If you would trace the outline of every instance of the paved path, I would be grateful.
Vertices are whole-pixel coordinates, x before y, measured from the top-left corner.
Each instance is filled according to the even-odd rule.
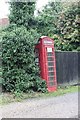
[[[77,119],[78,113],[78,93],[71,93],[61,96],[55,97],[45,98],[41,98],[29,99],[22,102],[11,103],[7,105],[5,105],[1,107],[2,113],[2,117],[5,118],[72,118],[76,117]]]

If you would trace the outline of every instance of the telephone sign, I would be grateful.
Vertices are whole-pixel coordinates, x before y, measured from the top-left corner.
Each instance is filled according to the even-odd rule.
[[[56,72],[56,63],[55,59],[54,44],[54,40],[53,40],[50,38],[46,36],[42,36],[44,37],[41,37],[35,47],[36,62],[37,66],[38,64],[40,68],[40,75],[42,79],[46,80],[47,86],[48,91],[55,91],[57,88]]]
[[[47,48],[47,52],[52,52],[52,48]]]

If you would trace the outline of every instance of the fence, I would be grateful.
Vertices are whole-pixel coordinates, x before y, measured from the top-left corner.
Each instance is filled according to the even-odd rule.
[[[78,77],[80,83],[80,52],[78,52]]]
[[[58,84],[73,84],[71,85],[76,84],[78,84],[80,79],[80,73],[79,75],[80,71],[80,52],[64,51],[66,52],[62,51],[57,51],[55,52],[56,58],[56,68],[57,78]]]

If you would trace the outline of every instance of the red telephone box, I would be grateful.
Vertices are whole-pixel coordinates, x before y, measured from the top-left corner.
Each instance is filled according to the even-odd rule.
[[[47,86],[48,91],[55,91],[57,88],[56,73],[56,65],[55,58],[54,45],[54,41],[50,38],[46,36],[42,36],[39,40],[37,45],[36,43],[35,50],[36,60],[35,58],[36,62],[36,64],[39,65],[40,71],[40,75],[42,79],[46,80]]]

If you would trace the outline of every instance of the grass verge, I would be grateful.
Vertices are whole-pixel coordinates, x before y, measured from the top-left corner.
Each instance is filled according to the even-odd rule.
[[[14,94],[8,93],[4,93],[0,94],[0,105],[3,105],[8,104],[12,102],[21,102],[23,100],[31,98],[45,97],[54,97],[66,94],[67,93],[77,92],[80,91],[80,86],[68,86],[66,87],[58,87],[57,91],[53,92],[40,93],[40,92],[26,93],[17,93],[16,95]]]

